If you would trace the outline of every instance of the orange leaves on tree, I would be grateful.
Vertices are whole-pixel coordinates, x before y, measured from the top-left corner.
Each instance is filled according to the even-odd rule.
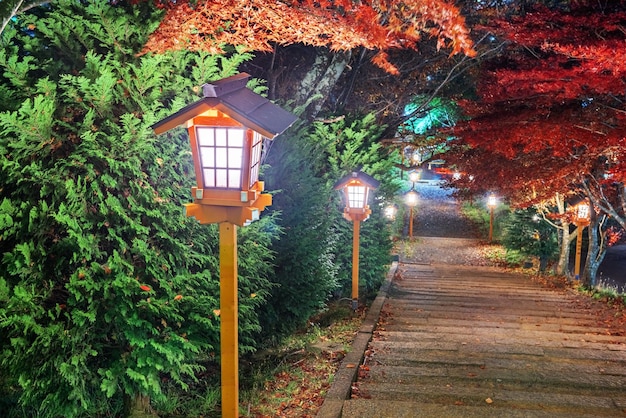
[[[143,52],[188,49],[221,53],[223,45],[237,45],[255,51],[272,51],[275,45],[287,45],[299,43],[319,47],[327,47],[334,51],[345,51],[360,47],[372,50],[384,51],[394,48],[415,48],[421,32],[437,38],[439,47],[451,47],[452,54],[461,53],[474,55],[473,45],[463,17],[455,6],[442,0],[390,0],[378,2],[341,0],[337,1],[283,0],[204,0],[192,6],[189,2],[162,2],[168,10],[157,31],[153,32]],[[390,72],[397,72],[387,60],[387,54],[376,55],[375,64]]]
[[[140,285],[140,289],[143,291],[148,292],[152,290],[150,286],[146,285]]]

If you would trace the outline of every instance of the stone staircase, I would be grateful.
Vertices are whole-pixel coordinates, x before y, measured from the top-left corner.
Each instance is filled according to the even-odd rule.
[[[611,319],[601,315],[596,305],[566,290],[547,289],[523,276],[488,267],[403,262],[399,265],[359,372],[357,381],[353,384],[352,397],[343,404],[342,417],[592,417],[626,416],[626,330],[610,326]]]

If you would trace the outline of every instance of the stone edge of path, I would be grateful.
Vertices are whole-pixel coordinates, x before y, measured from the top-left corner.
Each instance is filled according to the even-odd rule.
[[[342,414],[343,404],[345,400],[349,399],[351,392],[352,384],[356,379],[359,368],[364,358],[367,347],[371,339],[385,301],[387,297],[388,291],[398,266],[398,262],[394,261],[391,265],[386,278],[377,294],[375,299],[369,308],[366,316],[357,333],[351,345],[351,349],[343,360],[334,376],[333,382],[325,396],[325,399],[316,416],[320,418],[339,418]]]

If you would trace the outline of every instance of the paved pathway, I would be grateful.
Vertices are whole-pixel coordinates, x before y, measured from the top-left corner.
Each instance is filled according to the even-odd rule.
[[[609,334],[614,333],[581,298],[568,291],[547,289],[525,277],[492,268],[445,264],[433,264],[406,260],[399,265],[361,368],[357,382],[353,385],[352,398],[344,403],[342,417],[583,417],[626,416],[626,337]]]
[[[615,318],[600,309],[598,304],[564,289],[549,289],[524,276],[487,266],[468,227],[458,215],[458,208],[450,197],[431,185],[422,185],[423,204],[417,214],[417,237],[414,242],[401,244],[398,250],[401,260],[382,288],[337,375],[317,418],[485,417],[626,417],[626,329],[614,326]]]

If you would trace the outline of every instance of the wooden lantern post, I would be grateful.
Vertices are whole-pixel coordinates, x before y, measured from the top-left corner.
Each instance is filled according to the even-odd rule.
[[[590,224],[590,205],[584,202],[583,202],[576,205],[576,218],[575,222],[577,227],[576,254],[575,255],[575,280],[580,280],[581,255],[582,251],[582,244],[583,232],[584,228]]]
[[[371,211],[367,204],[368,200],[369,191],[378,187],[380,183],[372,177],[362,172],[353,172],[338,181],[335,185],[335,190],[342,190],[346,206],[344,207],[343,217],[354,224],[353,234],[352,275],[352,310],[358,309],[359,279],[359,246],[360,222],[368,219]]]
[[[413,240],[414,213],[414,209],[419,201],[419,196],[417,192],[413,189],[405,194],[405,202],[409,209],[409,240]]]
[[[493,239],[494,217],[494,212],[495,208],[497,205],[497,199],[495,195],[496,194],[491,193],[488,198],[487,201],[487,205],[490,211],[490,217],[489,236],[488,238],[490,243]]]
[[[245,226],[258,219],[260,212],[272,203],[271,195],[262,193],[265,185],[258,179],[264,139],[272,139],[293,124],[298,118],[245,87],[250,75],[242,73],[203,86],[203,98],[153,125],[154,133],[161,134],[181,125],[187,126],[196,177],[196,186],[192,187],[193,203],[185,204],[185,216],[196,218],[202,224],[219,223],[220,297],[220,341],[221,363],[222,417],[235,418],[239,416],[238,377],[238,315],[237,226]]]

